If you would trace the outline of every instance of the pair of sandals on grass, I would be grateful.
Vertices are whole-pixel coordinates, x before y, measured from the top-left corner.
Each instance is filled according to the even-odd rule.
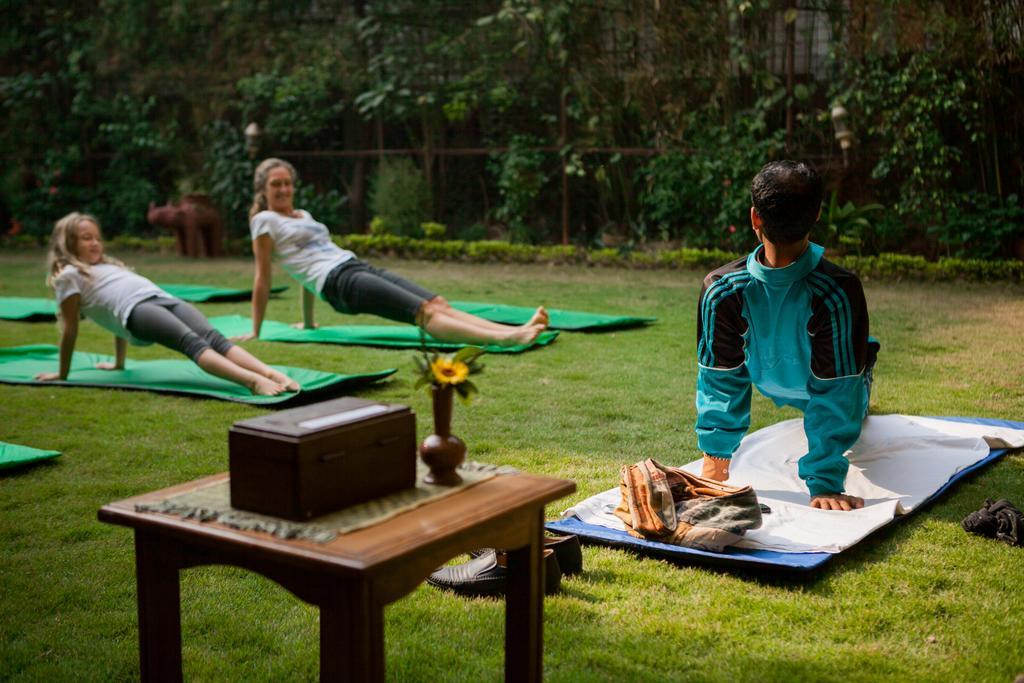
[[[981,509],[970,514],[962,520],[961,525],[965,531],[990,538],[994,538],[1013,546],[1024,546],[1024,514],[1006,499],[993,500],[987,499]]]

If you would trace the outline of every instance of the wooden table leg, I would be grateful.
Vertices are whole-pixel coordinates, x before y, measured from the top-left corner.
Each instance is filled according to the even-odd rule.
[[[181,628],[180,623],[180,585],[179,580],[180,554],[178,546],[173,540],[136,529],[135,536],[141,680],[145,682],[182,682]]]
[[[544,514],[542,508],[537,515],[530,545],[508,552],[508,580],[506,596],[505,643],[505,681],[542,681],[543,669],[543,604],[544,594],[542,529],[544,520]]]
[[[321,681],[354,681],[381,682],[385,681],[383,607],[374,603],[368,583],[354,580],[338,584],[333,582],[326,594],[330,596],[320,605],[320,670]]]

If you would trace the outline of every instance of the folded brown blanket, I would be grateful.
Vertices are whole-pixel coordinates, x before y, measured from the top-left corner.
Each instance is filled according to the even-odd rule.
[[[693,475],[681,469],[664,466],[652,459],[646,459],[635,464],[623,466],[620,471],[621,501],[613,513],[624,522],[630,535],[670,544],[717,552],[741,539],[746,530],[759,528],[762,522],[760,506],[755,492],[750,486],[734,487]]]

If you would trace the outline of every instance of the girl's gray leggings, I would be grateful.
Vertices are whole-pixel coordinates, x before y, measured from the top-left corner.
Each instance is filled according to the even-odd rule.
[[[175,298],[156,297],[142,301],[133,308],[129,316],[126,327],[131,334],[141,340],[153,342],[183,353],[195,362],[205,350],[212,348],[223,356],[234,346],[227,339],[211,326],[204,316],[191,304]]]

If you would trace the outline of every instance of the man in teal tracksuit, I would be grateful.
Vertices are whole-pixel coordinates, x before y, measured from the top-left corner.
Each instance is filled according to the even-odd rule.
[[[750,425],[751,385],[778,404],[802,409],[809,451],[799,461],[798,472],[810,492],[812,507],[829,510],[848,510],[863,507],[863,500],[843,493],[848,464],[844,454],[858,439],[868,404],[872,368],[878,345],[868,337],[868,312],[859,278],[823,258],[823,248],[809,241],[809,234],[821,211],[822,179],[811,167],[801,162],[783,161],[768,163],[752,181],[751,225],[761,244],[749,255],[715,270],[705,278],[698,311],[697,436],[704,455],[703,475],[719,481],[727,480],[730,459]]]

